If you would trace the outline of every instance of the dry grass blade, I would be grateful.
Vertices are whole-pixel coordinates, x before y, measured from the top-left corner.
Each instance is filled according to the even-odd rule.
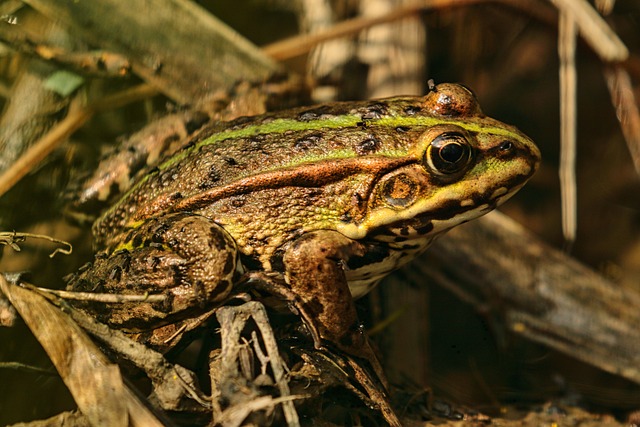
[[[227,427],[238,427],[242,425],[244,421],[252,412],[271,409],[280,404],[284,405],[288,403],[292,405],[293,400],[299,398],[299,396],[286,396],[275,398],[268,396],[263,396],[241,404],[232,406],[222,412],[220,418],[216,420],[217,424]],[[287,424],[290,425],[300,425],[298,424]]]
[[[61,253],[65,255],[70,255],[73,249],[71,244],[63,240],[54,238],[46,235],[29,233],[19,232],[0,232],[0,245],[6,245],[18,252],[21,250],[18,244],[24,241],[28,238],[35,239],[40,239],[61,245],[62,247],[56,248],[48,257],[53,258],[57,253]]]
[[[570,15],[577,25],[583,38],[587,41],[594,51],[606,62],[624,61],[628,58],[629,52],[627,48],[617,35],[590,4],[585,0],[551,0],[561,12]]]
[[[0,275],[0,289],[6,296],[19,313],[47,353],[68,388],[81,411],[93,425],[125,426],[129,425],[140,426],[161,426],[162,424],[123,382],[118,366],[110,363],[108,359],[89,338],[84,331],[65,314],[37,293],[19,286],[12,286]]]
[[[617,116],[621,126],[637,174],[640,175],[640,114],[629,74],[623,67],[617,66],[611,68],[605,69],[605,76],[613,104],[616,109]]]
[[[306,34],[293,37],[277,42],[268,45],[263,48],[263,52],[274,59],[279,60],[284,60],[308,53],[314,47],[326,41],[353,34],[370,27],[381,24],[395,21],[416,14],[433,2],[416,2],[418,3],[397,8],[392,12],[376,17],[363,17],[351,19],[337,24],[328,30],[312,34]],[[476,2],[479,0],[468,0],[466,2]]]
[[[371,27],[382,24],[393,22],[416,15],[421,12],[427,10],[460,7],[483,3],[499,3],[509,7],[523,10],[539,19],[548,21],[552,18],[534,2],[522,0],[423,0],[396,8],[390,12],[374,17],[359,17],[347,20],[336,24],[326,31],[320,31],[316,33],[299,35],[264,46],[262,50],[264,54],[274,59],[282,61],[309,53],[315,47],[327,41],[354,34]]]
[[[223,343],[220,358],[221,373],[228,378],[232,378],[236,369],[236,364],[241,347],[238,343],[240,339],[240,335],[250,317],[253,318],[260,331],[277,386],[281,394],[280,399],[274,399],[267,395],[267,401],[262,397],[258,397],[249,401],[243,401],[241,406],[229,408],[220,414],[216,422],[226,426],[235,426],[241,423],[251,411],[264,408],[275,407],[276,403],[281,403],[287,424],[293,427],[300,425],[299,418],[292,401],[302,396],[291,396],[289,387],[285,379],[283,362],[279,353],[276,340],[271,329],[266,312],[262,304],[255,302],[249,302],[239,307],[222,307],[216,311],[216,315],[220,323]],[[216,382],[224,383],[224,378],[217,378],[211,383],[214,390],[214,396],[219,393]],[[256,408],[248,412],[247,408],[251,405]],[[211,372],[218,372],[216,369]]]
[[[577,196],[575,170],[577,123],[577,77],[575,59],[577,28],[572,16],[565,12],[560,12],[558,49],[560,60],[560,93],[561,129],[560,178],[562,202],[562,225],[563,233],[566,243],[570,246],[575,239],[577,224]]]

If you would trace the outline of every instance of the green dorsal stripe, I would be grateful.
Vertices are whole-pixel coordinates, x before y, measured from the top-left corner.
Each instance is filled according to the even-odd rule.
[[[518,134],[503,128],[483,125],[472,121],[458,120],[447,120],[440,118],[425,116],[389,116],[378,119],[363,120],[360,115],[343,115],[328,118],[308,121],[301,121],[293,119],[275,119],[266,123],[246,126],[241,128],[224,130],[201,141],[188,149],[182,150],[159,166],[159,170],[164,170],[187,156],[192,151],[204,146],[212,145],[222,141],[232,139],[247,138],[258,135],[271,134],[279,134],[289,131],[300,131],[330,129],[357,127],[359,123],[365,122],[367,126],[375,126],[391,128],[421,126],[426,127],[438,125],[455,125],[474,133],[480,132],[514,138],[520,141],[524,141]]]

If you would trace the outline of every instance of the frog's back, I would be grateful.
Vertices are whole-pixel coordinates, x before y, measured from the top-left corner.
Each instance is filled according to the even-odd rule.
[[[540,155],[532,141],[514,128],[483,115],[472,93],[460,85],[442,84],[424,97],[404,97],[365,102],[337,103],[242,119],[205,128],[191,143],[144,177],[93,225],[98,245],[115,247],[123,240],[121,231],[138,227],[147,219],[174,212],[188,212],[203,215],[223,226],[236,242],[241,252],[259,259],[263,266],[268,266],[270,257],[285,243],[306,232],[323,229],[334,230],[353,240],[372,239],[402,251],[406,240],[428,241],[436,235],[456,225],[486,213],[517,191],[535,171]]]
[[[189,210],[206,214],[223,223],[232,216],[246,217],[260,212],[259,206],[281,205],[287,200],[297,199],[296,215],[301,222],[309,222],[309,217],[301,217],[311,203],[323,212],[317,219],[323,220],[325,228],[330,217],[334,220],[349,214],[349,205],[354,192],[344,187],[366,186],[372,177],[365,166],[355,171],[347,162],[351,159],[367,157],[399,158],[405,155],[413,140],[419,136],[423,128],[398,125],[390,129],[390,123],[382,123],[380,119],[391,120],[420,113],[420,97],[404,97],[376,101],[336,103],[238,119],[232,122],[214,124],[200,132],[193,141],[144,177],[95,223],[94,230],[99,244],[108,244],[114,230],[124,228],[165,212]],[[295,212],[280,212],[279,217],[289,216],[290,223]],[[360,175],[344,183],[340,179],[352,175]],[[240,209],[248,204],[251,212]]]

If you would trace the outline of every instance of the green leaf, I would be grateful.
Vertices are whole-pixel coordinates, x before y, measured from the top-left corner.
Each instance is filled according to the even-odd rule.
[[[56,93],[63,97],[67,97],[77,89],[84,83],[84,78],[74,73],[63,70],[55,71],[45,82],[43,87]]]

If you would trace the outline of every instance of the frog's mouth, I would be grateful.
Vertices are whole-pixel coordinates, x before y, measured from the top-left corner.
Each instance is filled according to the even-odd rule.
[[[480,195],[474,199],[481,202],[476,203],[471,199],[462,201],[455,199],[440,201],[437,209],[417,214],[412,218],[399,220],[379,227],[371,232],[369,236],[376,240],[390,242],[401,242],[425,238],[432,239],[454,227],[479,217],[495,209],[519,191],[524,185],[526,181],[511,188],[499,187],[486,195]]]

